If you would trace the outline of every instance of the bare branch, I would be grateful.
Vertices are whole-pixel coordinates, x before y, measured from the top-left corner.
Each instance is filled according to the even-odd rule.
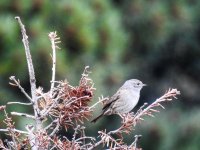
[[[154,108],[157,107],[158,107],[158,106],[164,109],[165,109],[164,106],[162,106],[161,102],[167,101],[171,101],[173,97],[174,98],[176,99],[176,96],[179,95],[180,95],[180,91],[179,91],[176,89],[169,89],[164,95],[159,98],[146,108],[144,109],[139,109],[137,113],[134,116],[134,126],[135,126],[138,120],[142,120],[142,116],[147,115],[153,117],[155,116],[151,113],[154,112],[160,112]]]
[[[11,115],[20,116],[29,118],[34,119],[35,119],[35,116],[30,115],[25,113],[11,112]]]
[[[56,125],[59,120],[59,118],[55,119],[57,120],[52,121],[49,125],[44,128],[45,131],[49,130],[53,125]]]
[[[84,139],[91,139],[93,141],[97,140],[93,137],[84,136],[86,137],[81,137],[75,140],[76,142]]]
[[[89,110],[90,108],[90,110],[96,107],[96,105],[100,104],[98,103],[102,103],[107,100],[108,100],[108,97],[105,97],[105,98],[102,96],[100,97],[99,98],[98,102],[97,102],[91,106],[90,106]]]
[[[58,102],[58,100],[64,95],[62,95],[60,96],[55,99],[54,100],[53,104],[51,104],[51,106],[42,114],[43,116],[44,117],[48,115],[48,114],[52,109],[53,108],[55,107]]]
[[[9,105],[14,104],[25,105],[29,106],[27,105],[32,105],[32,103],[27,103],[15,102],[10,102],[6,103]]]
[[[35,94],[36,88],[36,82],[34,69],[31,56],[30,51],[28,37],[26,33],[25,27],[22,23],[20,17],[19,18],[18,16],[14,18],[17,19],[18,22],[20,26],[23,39],[22,40],[22,41],[24,45],[26,56],[28,67],[29,75],[30,79],[31,91],[32,99],[35,103],[36,97],[36,92]]]
[[[30,51],[28,37],[26,33],[25,27],[22,23],[20,17],[16,16],[18,17],[15,17],[15,18],[18,22],[20,26],[23,39],[22,40],[22,41],[24,45],[26,57],[28,67],[30,82],[31,89],[31,93],[33,105],[34,112],[36,120],[36,130],[39,130],[40,129],[42,125],[42,121],[40,120],[40,116],[39,112],[40,112],[38,107],[36,91],[36,82],[34,69],[32,60]],[[35,147],[35,145],[32,146]],[[37,143],[36,141],[35,143]]]
[[[56,132],[58,132],[60,126],[59,119],[56,124],[56,126],[49,136],[51,137],[55,135]]]
[[[50,32],[49,35],[48,35],[51,42],[52,49],[53,53],[52,61],[53,61],[52,71],[52,75],[51,86],[50,92],[52,92],[53,88],[54,88],[55,80],[56,64],[56,48],[60,48],[59,47],[55,45],[58,43],[59,43],[61,42],[56,40],[60,40],[59,36],[58,38],[56,32],[57,31],[53,32]],[[52,93],[51,94],[52,96]]]
[[[16,129],[13,129],[14,132],[18,132],[19,133],[28,135],[28,132]],[[9,130],[7,129],[0,129],[0,132],[9,132]]]
[[[101,139],[101,140],[95,143],[95,144],[88,148],[88,150],[91,150],[97,147],[102,144],[103,144],[104,141]]]
[[[34,127],[30,125],[26,125],[26,127],[25,127],[28,132],[28,137],[30,142],[31,148],[31,150],[38,150],[38,146],[36,145],[39,143],[35,143],[39,141],[36,140],[36,137],[33,132],[34,131]]]
[[[72,140],[73,144],[75,142],[76,136],[78,133],[79,128],[80,130],[80,125],[77,125],[75,129],[74,128],[74,132]]]
[[[4,146],[4,145],[3,141],[0,139],[0,149],[5,150],[11,150],[7,148]]]
[[[12,81],[14,81],[14,83],[9,83],[12,85],[18,86],[18,87],[21,91],[28,99],[32,104],[33,102],[33,100],[31,98],[20,84],[20,83],[19,79],[18,82],[15,78],[15,76],[11,76],[9,79]]]
[[[129,148],[135,147],[133,148],[136,150],[137,146],[137,144],[138,140],[143,136],[141,135],[135,135],[135,139],[131,145],[130,144]]]

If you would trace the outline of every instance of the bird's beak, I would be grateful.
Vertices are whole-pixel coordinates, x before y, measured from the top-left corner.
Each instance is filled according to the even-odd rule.
[[[143,84],[142,86],[147,86],[147,84]]]

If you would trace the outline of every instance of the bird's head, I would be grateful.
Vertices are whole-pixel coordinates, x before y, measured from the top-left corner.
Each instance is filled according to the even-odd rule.
[[[143,87],[147,85],[143,83],[139,80],[137,79],[129,79],[131,80],[127,80],[124,84],[125,87],[129,87],[134,89],[135,90],[139,90],[139,92],[142,88]]]

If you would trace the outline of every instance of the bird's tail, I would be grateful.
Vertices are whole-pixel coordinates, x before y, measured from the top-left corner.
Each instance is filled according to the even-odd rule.
[[[94,123],[103,116],[103,113],[101,113],[101,114],[92,120],[91,122]]]

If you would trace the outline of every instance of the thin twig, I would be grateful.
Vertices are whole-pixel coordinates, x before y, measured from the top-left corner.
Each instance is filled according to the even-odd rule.
[[[28,135],[28,132],[16,129],[13,129],[14,132],[18,132],[19,133]],[[0,132],[9,132],[9,130],[7,129],[0,129]]]
[[[66,104],[65,103],[65,107],[69,106],[73,103],[77,101],[85,98],[89,98],[89,96],[83,96],[78,98],[74,97],[71,97],[71,98],[72,101]],[[72,100],[73,98],[77,98],[74,100]]]
[[[16,18],[20,26],[23,39],[22,40],[22,41],[24,45],[26,56],[28,67],[29,75],[30,79],[31,91],[32,99],[35,103],[36,97],[36,82],[34,69],[31,56],[30,51],[28,37],[26,33],[25,27],[22,23],[20,17],[16,16],[18,17],[15,17],[15,20]]]
[[[104,143],[104,139],[103,141],[102,139],[96,143],[87,149],[90,150],[91,150]]]
[[[75,140],[76,142],[82,140],[87,139],[91,139],[93,141],[97,140],[93,137],[89,137],[87,136],[85,137],[81,137]]]
[[[153,112],[160,112],[154,109],[153,108],[157,106],[158,106],[164,109],[164,105],[163,107],[162,104],[159,103],[166,101],[170,101],[173,99],[171,98],[176,98],[177,95],[180,95],[180,91],[179,91],[176,89],[170,89],[166,92],[168,93],[166,93],[155,101],[150,105],[144,109],[142,109],[137,113],[136,114],[134,118],[135,121],[134,126],[136,125],[137,120],[140,120],[138,119],[142,120],[142,116],[144,115],[148,115],[152,117],[155,117],[150,113]]]
[[[90,110],[100,103],[101,103],[107,99],[109,98],[107,97],[104,98],[102,95],[100,99],[99,97],[99,101],[94,104],[88,108],[90,109]]]
[[[9,105],[13,104],[26,105],[32,105],[32,103],[27,103],[15,102],[10,102],[6,103]]]
[[[49,150],[52,150],[58,146],[56,145],[55,145]]]
[[[13,124],[12,126],[9,122],[10,125],[6,125],[8,126],[8,132],[9,132],[12,139],[12,141],[14,145],[13,144],[15,150],[16,148],[17,150],[17,143],[15,138],[16,136],[15,137],[15,132],[13,128]],[[4,108],[4,112],[6,119],[8,122],[11,121],[9,118],[7,113],[5,109]]]
[[[130,148],[134,147],[134,150],[138,149],[137,148],[137,144],[138,140],[143,136],[141,135],[135,135],[135,139],[131,145],[128,147]]]
[[[54,100],[53,104],[51,104],[51,106],[42,114],[43,116],[44,117],[48,115],[48,114],[52,109],[53,108],[55,107],[58,102],[58,100],[64,95],[62,95],[60,96],[55,99]]]
[[[51,87],[50,92],[52,92],[54,87],[55,82],[55,78],[56,66],[56,48],[55,39],[57,35],[56,36],[56,32],[50,32],[49,34],[49,38],[51,42],[51,45],[53,53],[52,59],[53,63],[52,68],[52,74]],[[52,96],[52,93],[51,94]]]
[[[110,135],[112,134],[121,133],[122,132],[121,127],[122,129],[122,126],[117,129],[112,131],[110,131],[106,134]]]
[[[59,130],[60,124],[59,120],[58,119],[56,126],[49,136],[51,137]]]
[[[15,76],[11,76],[9,79],[15,82],[13,83],[15,84],[11,83],[9,84],[12,85],[13,85],[18,87],[21,91],[28,99],[32,104],[33,102],[33,100],[31,98],[20,84],[19,79],[18,82],[15,78]]]
[[[84,150],[88,150],[88,147],[91,147],[92,145],[91,141],[90,143],[89,143],[82,145],[80,149]]]
[[[57,124],[57,123],[59,120],[59,118],[56,119],[49,124],[49,125],[44,128],[45,131],[49,130],[53,125]]]
[[[37,101],[36,88],[36,81],[34,69],[32,60],[30,52],[28,37],[26,33],[25,27],[24,26],[21,21],[20,17],[15,17],[15,18],[18,22],[20,26],[22,35],[22,41],[24,45],[26,57],[28,67],[30,82],[31,90],[31,94],[33,105],[34,112],[35,118],[35,128],[37,131],[41,129],[42,127],[42,120],[40,118],[40,112]],[[30,139],[29,138],[32,149],[33,150],[37,150],[39,141],[37,141],[37,137],[36,139],[34,134],[31,136],[34,137]]]
[[[25,127],[28,132],[28,137],[30,142],[31,148],[31,150],[38,150],[38,147],[35,142],[36,140],[35,139],[36,137],[33,132],[34,131],[34,127],[31,125],[26,125],[26,127]]]
[[[11,112],[11,115],[20,116],[27,117],[28,118],[35,119],[35,116],[30,115],[25,113],[13,112]]]
[[[81,137],[87,137],[85,133],[85,127],[84,126],[80,129],[81,133]],[[83,143],[84,146],[86,143],[86,139],[84,138],[82,143]],[[91,138],[91,140],[92,140],[92,139]]]
[[[80,129],[80,125],[76,125],[78,126],[74,129],[73,139],[72,137],[72,142],[73,144],[76,138],[77,133],[78,135],[78,130]]]

